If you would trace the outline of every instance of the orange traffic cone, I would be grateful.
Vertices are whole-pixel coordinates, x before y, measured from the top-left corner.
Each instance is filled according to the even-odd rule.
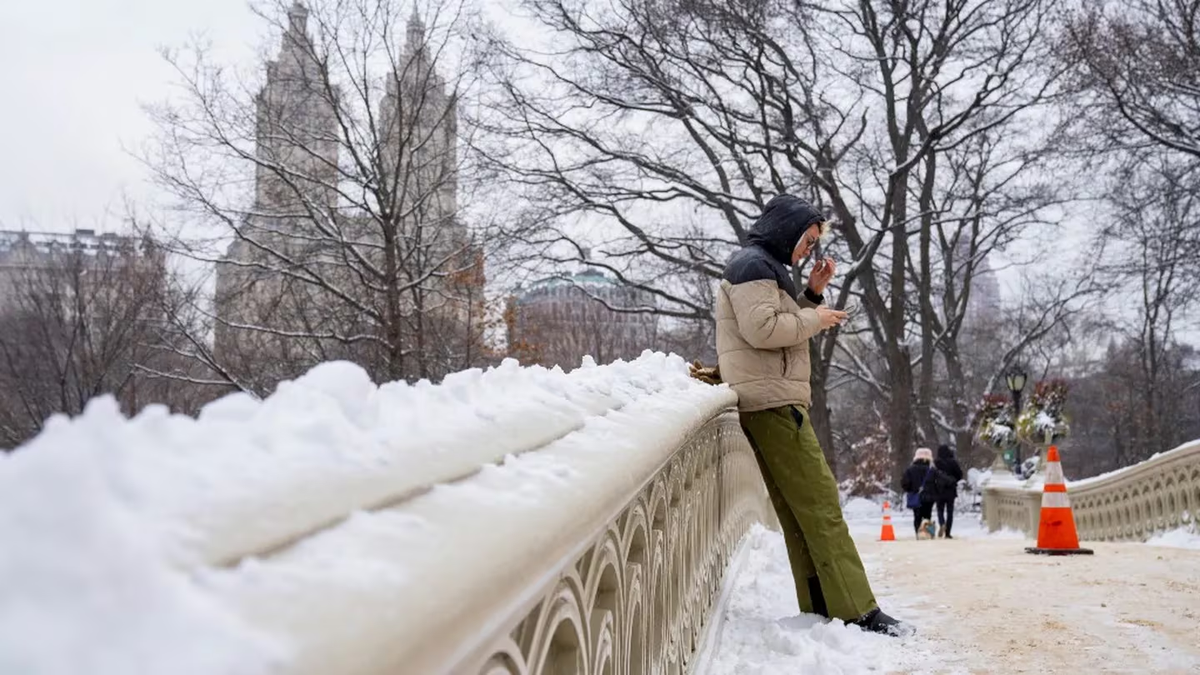
[[[1048,448],[1045,482],[1042,501],[1037,546],[1025,548],[1028,553],[1052,555],[1093,554],[1092,550],[1079,547],[1078,536],[1057,449],[1054,445]]]
[[[885,501],[883,508],[883,521],[880,538],[880,541],[896,541],[895,535],[891,518],[890,507],[890,501]]]

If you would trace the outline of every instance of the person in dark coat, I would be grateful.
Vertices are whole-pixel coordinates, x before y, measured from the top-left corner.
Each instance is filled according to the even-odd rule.
[[[944,444],[939,446],[934,464],[939,474],[935,483],[935,495],[940,537],[951,539],[951,529],[953,524],[954,510],[954,503],[957,496],[958,484],[963,478],[963,471],[955,456],[954,450],[948,445]],[[954,479],[952,484],[949,479]]]
[[[933,454],[928,448],[920,448],[915,452],[913,464],[907,468],[902,478],[902,489],[907,493],[907,506],[914,511],[914,531],[919,535],[922,523],[932,519],[933,501],[922,497],[922,489],[927,479],[927,475],[932,468]]]

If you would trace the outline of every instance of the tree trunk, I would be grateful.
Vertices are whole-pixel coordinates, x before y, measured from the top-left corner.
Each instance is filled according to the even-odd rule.
[[[814,340],[809,342],[810,356],[812,363],[810,379],[812,398],[810,417],[813,427],[830,469],[836,478],[839,474],[836,450],[832,426],[832,417],[828,402],[828,394],[826,386],[828,367],[820,359],[822,351],[818,341]]]
[[[426,309],[423,289],[418,285],[414,289],[415,343],[415,348],[417,359],[418,373],[419,379],[429,379],[429,358],[426,352],[426,338],[425,315]]]
[[[974,433],[969,430],[955,432],[954,439],[957,454],[960,464],[964,471],[964,479],[966,470],[974,466],[983,466],[991,463],[990,459],[985,456],[988,461],[980,461],[975,451],[974,438]]]
[[[934,394],[935,354],[935,337],[934,333],[935,313],[932,300],[933,289],[931,252],[933,191],[936,172],[936,153],[930,152],[925,161],[925,172],[920,200],[919,264],[918,279],[921,337],[921,365],[917,405],[915,414],[924,442],[928,444],[937,444],[939,435],[931,411]],[[951,280],[945,280],[948,287]]]
[[[898,345],[893,345],[889,350],[889,359],[892,364],[892,388],[888,411],[889,442],[893,461],[893,481],[895,489],[900,490],[900,482],[904,472],[911,461],[913,450],[913,421],[912,370],[906,349]]]
[[[891,388],[888,417],[889,437],[893,460],[893,479],[895,488],[899,491],[900,481],[913,449],[913,419],[914,413],[912,364],[908,349],[903,343],[906,333],[906,258],[908,251],[908,240],[904,225],[907,221],[907,203],[908,173],[898,174],[890,187],[891,223],[896,229],[892,233],[892,255],[890,275],[890,303],[886,315],[888,344],[886,348]],[[898,161],[905,162],[907,153],[906,143],[894,138],[893,143]]]
[[[383,234],[385,257],[385,323],[383,327],[386,338],[385,371],[389,382],[403,379],[404,373],[402,333],[400,274],[395,231],[390,228],[385,228]]]
[[[965,391],[967,380],[957,350],[950,348],[942,351],[947,370],[949,390],[952,401],[952,423],[954,427],[953,440],[960,463],[965,470],[977,462],[974,450],[974,433],[970,426],[971,408],[965,403],[968,399]],[[989,457],[986,463],[990,463]]]

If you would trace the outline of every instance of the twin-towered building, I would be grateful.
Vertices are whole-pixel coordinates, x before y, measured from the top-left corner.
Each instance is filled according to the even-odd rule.
[[[253,206],[231,227],[236,236],[217,268],[214,360],[243,379],[258,380],[263,388],[327,359],[349,359],[386,378],[434,377],[466,366],[482,337],[483,262],[458,211],[457,102],[436,68],[423,23],[414,13],[392,67],[381,79],[380,95],[341,89],[326,69],[327,48],[308,33],[308,11],[297,2],[290,10],[277,57],[267,64],[265,83],[256,100]],[[375,80],[353,80],[341,87],[368,87]]]

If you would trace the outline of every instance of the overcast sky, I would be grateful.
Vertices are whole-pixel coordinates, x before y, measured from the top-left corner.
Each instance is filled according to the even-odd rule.
[[[140,105],[169,97],[172,74],[158,53],[160,47],[179,47],[197,33],[210,39],[220,61],[249,63],[268,39],[262,20],[252,14],[245,0],[0,0],[0,151],[0,229],[65,231],[77,226],[111,230],[119,226],[125,192],[141,202],[154,196],[143,169],[126,149],[136,149],[153,130]],[[1002,283],[1012,283],[1011,274],[1001,272]]]
[[[0,229],[63,230],[96,224],[109,211],[119,215],[123,189],[138,197],[148,194],[140,165],[121,148],[137,146],[152,130],[139,104],[164,99],[169,93],[170,73],[157,52],[159,46],[180,46],[193,34],[206,33],[224,53],[243,51],[249,59],[264,30],[242,0],[0,0]]]

